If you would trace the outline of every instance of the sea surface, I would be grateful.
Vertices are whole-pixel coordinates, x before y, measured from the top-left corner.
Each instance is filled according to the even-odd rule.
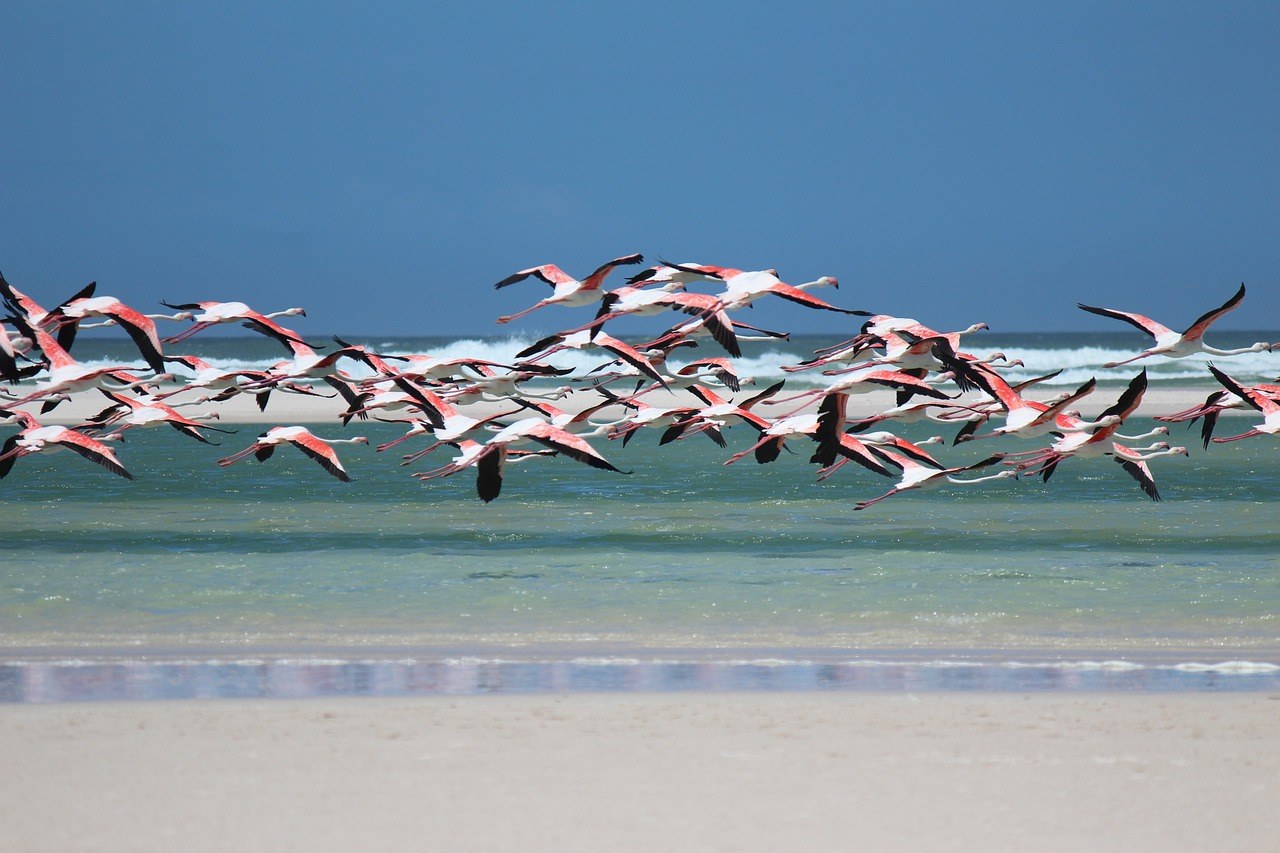
[[[337,448],[355,482],[341,483],[292,449],[223,469],[214,460],[249,444],[262,428],[248,424],[210,448],[168,429],[131,430],[119,453],[137,480],[125,481],[65,453],[23,458],[0,489],[0,701],[617,690],[1280,690],[1280,444],[1266,438],[1200,449],[1195,432],[1173,437],[1193,454],[1151,463],[1164,501],[1150,502],[1113,460],[1065,461],[1051,481],[1013,480],[900,495],[857,513],[853,504],[886,491],[892,482],[851,465],[818,484],[804,446],[768,465],[721,463],[753,440],[743,426],[728,430],[728,451],[701,437],[658,447],[656,434],[641,433],[626,447],[597,438],[594,444],[627,475],[594,470],[564,459],[536,459],[509,468],[501,496],[488,506],[477,499],[470,473],[421,484],[407,474],[446,463],[448,452],[403,469],[398,455],[427,445],[421,438],[379,455],[372,446],[401,434],[393,424],[313,425],[321,437],[369,436],[370,444]],[[1135,336],[1053,334],[983,338],[976,352],[1000,349],[1027,362],[1027,376],[1066,366],[1060,385],[1074,385],[1094,374],[1116,388],[1139,368],[1102,371],[1090,365],[1136,353]],[[391,352],[428,352],[506,359],[529,341],[372,338],[363,340]],[[835,337],[758,344],[740,363],[762,383]],[[187,348],[215,361],[262,367],[280,357],[267,339],[211,338]],[[1276,378],[1280,352],[1218,361],[1245,382]],[[1151,363],[1152,382],[1205,384],[1203,361]],[[130,360],[127,345],[87,338],[76,346],[81,360]],[[940,459],[958,463],[1034,443],[939,448]],[[1222,334],[1218,346],[1243,346],[1267,334]],[[938,430],[913,424],[900,432],[919,439]],[[1126,432],[1155,425],[1132,420]]]

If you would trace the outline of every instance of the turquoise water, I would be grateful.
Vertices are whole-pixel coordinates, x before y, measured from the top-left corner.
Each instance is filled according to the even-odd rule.
[[[632,684],[679,688],[682,671],[614,676],[608,666],[761,666],[748,682],[762,688],[845,683],[821,668],[887,663],[932,667],[934,686],[1026,687],[1022,667],[1126,661],[1092,670],[1095,688],[1120,678],[1151,689],[1153,673],[1250,673],[1245,682],[1275,689],[1280,661],[1280,447],[1263,439],[1201,449],[1191,433],[1192,456],[1152,462],[1164,502],[1149,502],[1120,467],[1109,460],[1066,461],[1050,483],[1010,480],[901,495],[857,513],[852,505],[886,490],[892,482],[850,465],[819,485],[803,447],[769,465],[720,463],[752,440],[742,426],[731,430],[729,451],[698,438],[658,448],[655,435],[641,434],[627,447],[597,439],[600,450],[630,476],[597,471],[563,459],[537,459],[509,469],[501,498],[486,506],[475,497],[472,474],[421,484],[407,474],[443,463],[445,456],[400,469],[398,454],[425,444],[423,439],[377,455],[371,446],[400,434],[394,426],[368,423],[313,428],[329,438],[365,433],[372,445],[337,448],[356,481],[343,485],[288,447],[261,465],[251,459],[221,470],[214,460],[249,443],[262,428],[244,425],[219,448],[198,444],[170,430],[133,430],[120,453],[137,480],[126,482],[67,454],[29,456],[0,485],[0,699],[30,700],[31,667],[64,674],[53,698],[82,698],[88,665],[100,667],[97,696],[119,695],[121,681],[158,684],[147,695],[185,695],[200,667],[224,667],[215,684],[276,684],[254,668],[281,664],[410,668],[360,683],[411,684],[413,667],[453,664],[453,677],[477,688],[494,682],[476,667],[543,667],[541,676],[506,672],[504,684]],[[1032,447],[1011,442],[1004,446],[942,448],[938,457],[956,463],[991,452]],[[694,681],[714,689],[756,669]],[[1229,661],[1263,665],[1202,670],[1188,665]],[[555,668],[574,665],[587,674],[554,676]],[[939,664],[975,666],[962,678]],[[145,665],[195,668],[173,675]],[[905,427],[917,439],[933,431]]]

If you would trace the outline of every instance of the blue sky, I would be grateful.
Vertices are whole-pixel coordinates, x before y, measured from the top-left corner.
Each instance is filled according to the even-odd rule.
[[[242,299],[263,310],[304,305],[308,333],[502,333],[492,318],[527,306],[548,292],[533,282],[494,292],[492,283],[521,267],[553,261],[578,276],[625,253],[781,271],[788,282],[837,275],[842,289],[819,293],[845,307],[915,316],[942,329],[984,320],[996,330],[1124,328],[1074,309],[1077,301],[1143,311],[1179,328],[1247,282],[1250,296],[1223,327],[1280,329],[1280,5],[1272,3],[586,3],[10,3],[0,8],[4,141],[0,146],[0,269],[19,287],[53,302],[88,282],[143,309],[160,300]],[[762,303],[748,321],[799,332],[847,329],[839,316]],[[584,323],[583,312],[552,308],[530,315],[517,330],[550,330]]]

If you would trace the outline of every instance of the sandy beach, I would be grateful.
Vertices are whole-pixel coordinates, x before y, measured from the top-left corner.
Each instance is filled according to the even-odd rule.
[[[239,395],[221,403],[206,403],[183,409],[184,413],[217,411],[223,423],[270,423],[274,424],[335,422],[346,405],[341,399],[276,392],[272,397],[265,413],[259,410],[250,395]],[[1209,393],[1221,389],[1211,386],[1178,385],[1169,387],[1150,387],[1146,392],[1136,416],[1144,417],[1175,412],[1201,403]],[[106,403],[97,393],[82,393],[61,404],[50,413],[38,416],[43,424],[79,424],[101,411]],[[890,391],[876,391],[871,393],[852,395],[848,405],[848,418],[868,417],[893,406],[894,394]],[[1080,401],[1077,407],[1086,417],[1094,417],[1114,403],[1121,389],[1100,389]],[[651,406],[700,405],[699,400],[684,392],[655,392],[645,396],[645,401]],[[583,392],[553,402],[556,406],[567,411],[577,411],[598,401],[598,395]],[[477,418],[503,410],[503,403],[468,404],[466,411]],[[176,396],[167,402],[197,400],[202,394],[192,390]],[[795,404],[777,406],[777,411],[786,412],[794,409]],[[1224,415],[1253,414],[1252,410],[1229,411]],[[762,406],[761,413],[772,417],[778,413]],[[752,389],[744,388],[737,398],[750,396]],[[24,408],[37,414],[38,403]],[[1043,397],[1053,397],[1053,392],[1046,392]],[[401,413],[389,417],[408,417]]]
[[[220,701],[68,704],[0,707],[0,747],[7,769],[0,777],[0,818],[6,849],[123,851],[428,849],[695,850],[862,849],[923,850],[1263,850],[1273,845],[1280,828],[1274,800],[1280,768],[1280,695],[720,694],[701,693],[280,701]]]

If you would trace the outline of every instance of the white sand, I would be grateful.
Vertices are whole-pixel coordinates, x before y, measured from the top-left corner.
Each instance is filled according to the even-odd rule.
[[[338,421],[337,416],[348,407],[340,398],[333,399],[277,392],[272,394],[266,413],[259,411],[252,397],[242,394],[222,403],[207,403],[179,409],[186,415],[216,410],[222,423],[298,424]],[[1209,393],[1217,389],[1208,386],[1149,388],[1137,415],[1146,417],[1176,412],[1202,402]],[[98,393],[81,393],[44,416],[36,415],[45,424],[78,424],[101,411],[110,403]],[[850,418],[869,416],[894,405],[894,395],[890,390],[851,396],[848,410]],[[1119,388],[1099,390],[1080,401],[1077,407],[1086,417],[1093,417],[1114,403],[1120,392]],[[657,392],[645,396],[645,402],[653,406],[682,405],[698,405],[699,401],[685,393],[670,394]],[[567,411],[575,411],[599,401],[599,395],[581,392],[551,403]],[[482,416],[511,408],[500,404],[484,403],[465,407],[467,414]],[[797,403],[774,407],[761,405],[757,410],[768,418],[792,410]],[[165,402],[197,399],[202,393],[188,392]],[[750,395],[752,389],[744,389],[741,394],[728,396],[744,398]],[[36,414],[40,404],[24,407]],[[409,415],[393,413],[387,417],[403,418]],[[1252,410],[1242,410],[1241,414],[1256,415]],[[605,411],[599,418],[611,417],[611,412]],[[1041,397],[1053,397],[1054,393],[1044,393]]]
[[[280,701],[207,701],[0,707],[0,848],[17,851],[436,850],[1267,850],[1280,839],[1280,695],[1258,695],[669,694]]]

